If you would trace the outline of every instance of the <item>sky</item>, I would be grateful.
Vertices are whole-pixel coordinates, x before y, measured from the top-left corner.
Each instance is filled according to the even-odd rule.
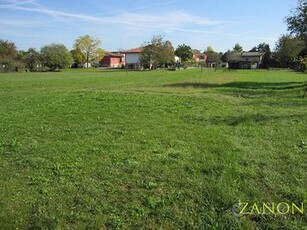
[[[0,39],[8,40],[14,42],[18,49],[26,50],[31,47],[39,49],[45,45],[56,43],[64,44],[70,51],[77,37],[87,34],[101,40],[103,49],[107,51],[136,48],[148,41],[155,35],[163,35],[165,40],[170,40],[175,48],[181,44],[188,44],[194,49],[204,50],[209,46],[220,53],[232,49],[237,42],[247,51],[260,43],[268,43],[273,49],[280,35],[287,33],[287,27],[283,20],[297,4],[297,0],[202,0],[93,0],[82,1],[78,0],[71,1],[67,0],[0,0]]]

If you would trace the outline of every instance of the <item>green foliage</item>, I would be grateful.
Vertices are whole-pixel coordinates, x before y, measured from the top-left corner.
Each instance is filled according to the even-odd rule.
[[[61,44],[50,44],[52,45],[47,45],[42,48],[41,51],[42,58],[44,62],[44,65],[48,67],[53,70],[63,69],[68,67],[72,64],[73,60],[70,53],[69,52],[65,46]]]
[[[1,39],[0,42],[0,58],[1,62],[8,60],[11,60],[15,58],[17,54],[17,52],[16,47],[14,43],[6,40],[6,41]]]
[[[231,51],[229,50],[223,54],[221,58],[222,61],[224,62],[228,62],[233,59],[231,58],[234,56],[240,55],[238,54],[241,54],[235,51]]]
[[[292,43],[288,50],[290,53],[287,58],[284,57],[286,64],[290,66],[289,61],[292,65],[295,65],[295,68],[300,69],[305,72],[306,66],[305,60],[307,56],[307,0],[298,0],[297,6],[293,12],[285,20],[288,26],[288,31],[293,35],[295,35],[289,43]],[[281,55],[286,56],[283,52]],[[279,44],[282,42],[279,39]]]
[[[293,15],[288,16],[285,20],[288,26],[288,30],[293,34],[304,40],[305,40],[307,46],[307,1],[305,0],[298,0],[298,4],[295,10],[292,14]]]
[[[304,42],[298,38],[290,35],[282,35],[279,39],[276,45],[274,56],[280,67],[294,67],[298,64],[299,55],[305,47]]]
[[[14,43],[6,40],[2,40],[1,38],[0,43],[0,68],[3,68],[4,65],[4,68],[10,68],[14,62],[15,56],[16,58],[17,52],[16,47]]]
[[[174,48],[171,42],[167,40],[162,45],[162,49],[160,55],[160,63],[165,65],[172,64],[176,61],[175,60]]]
[[[74,49],[70,51],[71,54],[74,61],[74,63],[79,64],[81,64],[85,62],[86,60],[86,58],[84,54],[78,49]]]
[[[217,64],[221,62],[221,58],[220,54],[214,51],[212,47],[208,46],[210,47],[207,47],[206,52],[205,52],[207,56],[207,58],[206,62],[209,63],[215,63]]]
[[[301,66],[301,70],[303,71],[307,71],[307,56],[303,56],[305,57],[300,57],[299,59]]]
[[[103,58],[105,54],[104,50],[102,48],[98,48],[96,53],[96,57],[94,57],[94,61],[101,61]]]
[[[238,52],[243,52],[243,50],[242,46],[238,43],[237,42],[233,48],[233,51]]]
[[[210,46],[208,46],[206,50],[207,53],[214,53],[215,52],[213,48]]]
[[[186,62],[192,60],[193,56],[192,48],[190,46],[183,44],[181,45],[179,45],[175,51],[175,55],[180,58],[182,62]]]
[[[142,64],[145,68],[150,68],[164,67],[168,64],[170,64],[174,63],[174,49],[171,42],[167,40],[165,42],[160,34],[155,36],[153,36],[152,40],[149,42],[145,43],[140,59],[140,60]]]
[[[101,44],[101,42],[99,39],[91,37],[90,35],[83,35],[85,36],[81,36],[76,39],[74,46],[75,49],[81,51],[81,53],[85,56],[85,60],[87,64],[92,61],[96,61],[99,56],[100,50],[99,48]]]
[[[154,67],[152,66],[153,64],[153,53],[154,51],[152,46],[150,45],[145,45],[145,47],[143,49],[142,53],[140,57],[140,63],[142,64],[143,68],[148,69]]]
[[[26,52],[22,50],[20,50],[18,51],[17,52],[15,59],[15,64],[14,62],[15,68],[15,72],[16,70],[16,66],[18,71],[20,70],[24,70],[26,67],[25,54]]]
[[[31,72],[32,71],[36,68],[40,67],[43,61],[42,59],[42,55],[37,51],[33,48],[29,48],[27,52],[24,53],[24,58],[26,66],[26,68],[29,68]]]

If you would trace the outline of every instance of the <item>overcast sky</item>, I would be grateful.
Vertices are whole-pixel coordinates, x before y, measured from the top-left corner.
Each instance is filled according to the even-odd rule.
[[[248,50],[259,43],[266,42],[273,48],[280,35],[287,32],[285,24],[283,20],[297,4],[297,0],[207,0],[154,0],[89,0],[85,1],[77,0],[72,1],[64,0],[0,0],[0,39],[9,40],[15,42],[17,48],[26,50],[31,47],[39,49],[44,45],[52,43],[63,43],[69,50],[78,36],[88,34],[101,40],[103,48],[108,51],[113,50],[135,48],[150,40],[153,35],[160,34],[172,42],[175,48],[180,44],[184,43],[202,51],[208,46],[212,46],[214,50],[224,52],[233,47],[236,42],[242,45],[244,50]]]

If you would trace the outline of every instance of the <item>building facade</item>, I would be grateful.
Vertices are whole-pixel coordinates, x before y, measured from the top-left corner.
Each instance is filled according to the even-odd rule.
[[[140,48],[129,49],[131,50],[126,50],[121,52],[125,57],[125,64],[127,68],[133,69],[137,69],[141,68],[141,64],[140,59],[142,51],[143,51],[143,47],[138,47]]]
[[[101,65],[104,67],[109,67],[116,68],[121,67],[125,65],[125,56],[123,54],[111,52],[106,52],[105,55],[101,61]]]
[[[231,69],[255,69],[259,68],[262,63],[263,57],[265,53],[261,52],[241,52],[243,53],[238,53],[231,56],[229,62],[228,62],[230,70]]]

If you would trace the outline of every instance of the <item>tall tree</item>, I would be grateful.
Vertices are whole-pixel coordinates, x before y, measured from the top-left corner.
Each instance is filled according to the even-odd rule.
[[[240,55],[240,52],[228,50],[228,51],[223,54],[221,58],[222,61],[224,62],[228,62],[233,59],[234,56],[236,56]]]
[[[22,50],[18,50],[17,53],[16,58],[15,56],[16,63],[16,67],[19,68],[23,68],[27,65],[26,64],[25,58],[26,52]]]
[[[193,54],[192,49],[190,46],[183,44],[181,45],[179,45],[175,51],[175,55],[180,58],[182,62],[185,62],[192,59],[193,58]]]
[[[52,45],[47,45],[42,48],[41,51],[42,57],[45,65],[53,70],[61,69],[69,67],[72,64],[73,60],[71,55],[65,46],[61,44],[50,44]]]
[[[144,48],[141,55],[140,60],[143,66],[146,67],[150,67],[154,68],[161,67],[174,62],[174,49],[171,42],[167,40],[163,40],[163,36],[159,35],[153,36],[153,37],[151,41],[144,44]]]
[[[215,52],[211,46],[208,46],[205,52],[207,56],[207,63],[215,63],[217,64],[221,62],[220,55],[219,53]]]
[[[279,63],[280,67],[286,67],[286,68],[290,67],[294,67],[294,63],[298,62],[299,55],[304,48],[305,46],[303,41],[296,37],[294,37],[290,35],[282,35],[277,42],[275,51],[274,56],[277,62]]]
[[[99,52],[99,47],[101,43],[100,39],[94,38],[88,35],[84,35],[77,38],[74,45],[74,48],[80,50],[81,52],[85,57],[87,67],[89,67],[88,65],[90,61],[94,60],[98,55],[97,53]]]
[[[299,53],[299,58],[302,70],[305,71],[306,67],[307,51],[307,0],[298,0],[298,2],[297,6],[290,16],[288,16],[285,20],[288,26],[288,30],[291,34],[296,36],[300,39],[304,41],[305,46],[303,50]]]
[[[144,47],[140,57],[140,61],[143,67],[147,69],[147,68],[151,68],[153,64],[153,60],[154,52],[153,48],[151,44],[146,44]]]
[[[101,61],[103,58],[105,54],[104,50],[102,48],[98,48],[96,54],[97,55],[93,58],[94,60],[95,61]]]
[[[17,54],[17,50],[15,44],[12,42],[5,40],[0,40],[0,64],[2,64],[7,69],[8,69],[13,65],[14,61],[15,58]]]
[[[214,53],[215,52],[213,48],[210,46],[207,47],[205,52],[210,53]]]
[[[290,33],[295,35],[304,40],[307,42],[307,0],[298,0],[298,4],[297,6],[290,16],[288,16],[285,20],[288,26],[288,31],[289,29]]]
[[[233,51],[239,52],[243,52],[243,50],[242,46],[238,43],[237,42],[233,48]]]
[[[228,62],[230,59],[230,52],[232,51],[228,50],[222,55],[221,61],[222,60],[224,62]]]
[[[162,44],[162,48],[159,56],[160,62],[163,65],[173,64],[175,60],[174,48],[171,42],[167,40],[168,41],[163,42]]]
[[[307,71],[307,56],[303,57],[301,57],[299,58],[301,66],[301,70],[303,71]],[[306,93],[307,91],[307,85],[306,87]]]
[[[26,67],[30,69],[30,71],[33,71],[41,62],[41,57],[40,53],[33,48],[29,48],[27,52],[25,52],[25,58],[24,56]]]
[[[74,49],[70,51],[71,54],[75,64],[77,64],[77,65],[85,62],[86,60],[85,55],[78,49]]]

